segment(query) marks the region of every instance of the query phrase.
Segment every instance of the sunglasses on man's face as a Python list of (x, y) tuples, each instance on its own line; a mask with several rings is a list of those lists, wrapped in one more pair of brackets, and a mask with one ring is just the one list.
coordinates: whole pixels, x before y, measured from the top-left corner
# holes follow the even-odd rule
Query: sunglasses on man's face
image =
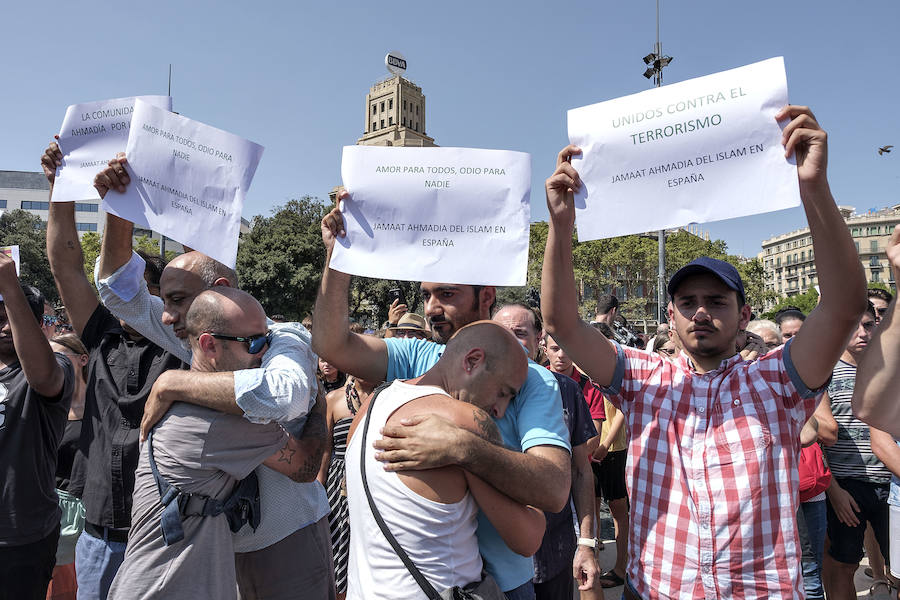
[(884, 307), (882, 308), (876, 308), (876, 311), (878, 315), (882, 317), (887, 313), (888, 307)]
[(267, 331), (266, 333), (243, 337), (216, 333), (212, 332), (205, 332), (217, 339), (221, 339), (226, 340), (242, 342), (247, 344), (248, 354), (257, 354), (261, 352), (266, 345), (270, 344), (273, 336), (273, 331)]

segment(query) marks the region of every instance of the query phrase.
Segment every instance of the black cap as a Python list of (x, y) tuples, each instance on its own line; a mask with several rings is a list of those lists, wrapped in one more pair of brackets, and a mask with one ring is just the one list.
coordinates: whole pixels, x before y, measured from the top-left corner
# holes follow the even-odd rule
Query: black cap
[(742, 305), (745, 301), (745, 293), (742, 280), (736, 268), (728, 262), (708, 257), (700, 257), (681, 268), (671, 277), (668, 283), (667, 290), (670, 297), (674, 297), (675, 292), (684, 279), (690, 276), (700, 274), (711, 274), (715, 276), (731, 289), (737, 292)]

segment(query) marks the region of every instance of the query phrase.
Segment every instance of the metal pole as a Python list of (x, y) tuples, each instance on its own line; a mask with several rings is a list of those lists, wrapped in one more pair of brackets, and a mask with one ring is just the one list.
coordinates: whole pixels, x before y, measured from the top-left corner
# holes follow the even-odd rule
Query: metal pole
[[(660, 324), (667, 322), (665, 284), (666, 286), (665, 261), (665, 230), (662, 229), (657, 232), (658, 238), (658, 259), (657, 288), (658, 318)], [(655, 50), (658, 58), (662, 56), (659, 34), (659, 0), (656, 0), (656, 46)], [(655, 83), (657, 88), (661, 86), (662, 72), (662, 68), (659, 67)]]

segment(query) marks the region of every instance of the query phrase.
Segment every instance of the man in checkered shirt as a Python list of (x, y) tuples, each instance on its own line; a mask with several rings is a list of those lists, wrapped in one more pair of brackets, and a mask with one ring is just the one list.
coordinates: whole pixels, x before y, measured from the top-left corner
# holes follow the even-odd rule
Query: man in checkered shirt
[(803, 598), (797, 528), (799, 435), (804, 422), (811, 416), (850, 335), (866, 306), (865, 279), (852, 239), (830, 193), (826, 175), (827, 151), (826, 136), (807, 107), (787, 106), (776, 115), (776, 120), (791, 119), (782, 129), (786, 156), (796, 156), (801, 195), (812, 235), (822, 301), (807, 319), (809, 325), (784, 345), (751, 362), (742, 361), (736, 341), (751, 317), (740, 276), (729, 263), (703, 257), (679, 270), (669, 281), (669, 319), (684, 347), (676, 362), (607, 341), (599, 332), (578, 318), (571, 243), (574, 218), (573, 191), (582, 184), (569, 159), (581, 151), (572, 145), (560, 152), (556, 170), (546, 183), (550, 222), (542, 279), (542, 307), (547, 331), (625, 413), (629, 432), (627, 475), (632, 514), (625, 598)]

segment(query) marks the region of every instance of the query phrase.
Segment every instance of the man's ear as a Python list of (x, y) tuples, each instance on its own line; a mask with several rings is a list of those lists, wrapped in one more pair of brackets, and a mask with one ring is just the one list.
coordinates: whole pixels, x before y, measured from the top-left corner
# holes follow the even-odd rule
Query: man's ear
[(217, 286), (232, 287), (231, 284), (227, 278), (223, 277), (218, 277), (213, 284), (213, 287)]
[(670, 326), (670, 329), (674, 329), (674, 309), (673, 302), (669, 301), (667, 305), (667, 314)]
[(485, 286), (480, 290), (480, 294), (478, 299), (479, 303), (479, 308), (484, 307), (485, 311), (489, 314), (491, 306), (496, 302), (496, 288), (493, 286)]
[(198, 339), (199, 348), (206, 354), (214, 355), (218, 354), (218, 345), (214, 337), (208, 333), (202, 333)]
[(464, 357), (464, 361), (463, 365), (466, 373), (471, 375), (472, 371), (477, 370), (480, 366), (484, 364), (485, 358), (485, 354), (483, 350), (479, 348), (472, 348)]
[(748, 304), (744, 304), (741, 309), (740, 313), (739, 328), (740, 330), (744, 330), (750, 321), (751, 315), (752, 313), (751, 308)]

